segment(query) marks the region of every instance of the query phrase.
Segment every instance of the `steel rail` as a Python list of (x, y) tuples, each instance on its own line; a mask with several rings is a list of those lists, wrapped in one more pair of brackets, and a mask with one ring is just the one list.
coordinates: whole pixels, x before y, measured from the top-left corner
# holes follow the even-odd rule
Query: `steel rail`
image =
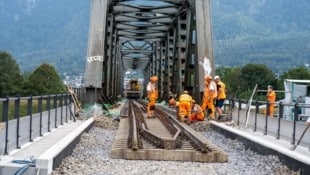
[(210, 148), (211, 142), (204, 138), (199, 135), (195, 134), (195, 132), (189, 127), (184, 123), (177, 120), (174, 115), (170, 113), (165, 111), (166, 110), (161, 109), (162, 113), (162, 115), (166, 115), (167, 118), (169, 118), (169, 120), (182, 130), (183, 135), (187, 138), (195, 149), (204, 153), (211, 152), (212, 150), (211, 146)]

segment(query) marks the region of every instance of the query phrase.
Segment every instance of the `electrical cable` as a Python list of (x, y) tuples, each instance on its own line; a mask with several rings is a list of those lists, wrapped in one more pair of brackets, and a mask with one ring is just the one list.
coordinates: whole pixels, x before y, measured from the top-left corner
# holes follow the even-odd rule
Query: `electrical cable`
[(16, 171), (14, 175), (23, 175), (24, 173), (25, 172), (26, 172), (29, 167), (35, 167), (35, 161), (36, 161), (33, 156), (30, 156), (29, 159), (31, 160), (25, 160), (27, 159), (21, 160), (13, 160), (12, 163), (21, 164), (26, 164), (18, 170)]

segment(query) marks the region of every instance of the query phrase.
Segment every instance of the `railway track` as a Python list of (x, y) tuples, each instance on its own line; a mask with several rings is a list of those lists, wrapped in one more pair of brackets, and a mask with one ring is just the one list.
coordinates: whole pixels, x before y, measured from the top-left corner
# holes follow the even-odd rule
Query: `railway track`
[(121, 118), (119, 128), (116, 136), (114, 140), (110, 156), (112, 158), (123, 159), (146, 160), (173, 160), (188, 161), (211, 162), (227, 162), (228, 158), (227, 154), (213, 144), (203, 136), (184, 123), (178, 121), (173, 113), (167, 111), (160, 107), (156, 107), (155, 112), (155, 118), (149, 119), (146, 118), (146, 104), (132, 100), (128, 100), (125, 104), (121, 112)]

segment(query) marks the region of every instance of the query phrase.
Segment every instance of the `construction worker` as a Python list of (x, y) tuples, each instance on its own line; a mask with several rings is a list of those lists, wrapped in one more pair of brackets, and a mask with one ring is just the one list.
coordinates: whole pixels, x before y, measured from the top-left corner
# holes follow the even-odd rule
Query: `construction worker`
[(170, 106), (178, 107), (179, 106), (179, 102), (174, 99), (173, 97), (169, 97), (168, 102)]
[(225, 85), (221, 80), (219, 76), (215, 76), (214, 79), (215, 82), (217, 86), (217, 94), (215, 107), (219, 117), (218, 118), (219, 121), (222, 117), (222, 109), (221, 109), (223, 105), (226, 98), (226, 87)]
[(179, 118), (182, 123), (187, 116), (188, 120), (190, 120), (191, 114), (192, 102), (192, 98), (188, 93), (188, 91), (182, 91), (184, 92), (180, 95), (179, 100)]
[(176, 118), (180, 118), (178, 117), (179, 111), (179, 102), (175, 100), (171, 95), (168, 99), (168, 102), (170, 106), (175, 107), (176, 112), (177, 116)]
[(214, 101), (217, 96), (217, 88), (215, 83), (210, 75), (207, 75), (203, 78), (205, 78), (205, 88), (203, 96), (203, 102), (201, 106), (202, 109), (205, 113), (206, 109), (208, 114), (207, 113), (208, 118), (214, 120), (215, 118), (215, 110)]
[(269, 110), (267, 110), (267, 116), (269, 116), (273, 117), (274, 107), (275, 106), (276, 94), (271, 85), (268, 85), (267, 94), (267, 100), (269, 103)]
[(193, 121), (203, 121), (204, 119), (204, 114), (202, 108), (194, 101), (196, 100), (192, 100), (192, 113), (190, 119), (189, 118), (188, 123), (191, 123)]
[(152, 76), (151, 78), (150, 76), (150, 81), (147, 85), (147, 97), (149, 101), (147, 109), (148, 118), (153, 118), (154, 116), (154, 112), (156, 101), (158, 97), (158, 92), (156, 84), (157, 80), (158, 82), (158, 77), (156, 76)]

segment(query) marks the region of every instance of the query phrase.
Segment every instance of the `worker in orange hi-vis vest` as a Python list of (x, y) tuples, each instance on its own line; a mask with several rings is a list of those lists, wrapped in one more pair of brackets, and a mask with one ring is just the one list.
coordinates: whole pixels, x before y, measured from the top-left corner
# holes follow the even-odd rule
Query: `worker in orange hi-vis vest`
[(204, 114), (202, 109), (196, 102), (195, 104), (195, 100), (193, 100), (192, 103), (192, 112), (190, 120), (187, 122), (190, 123), (194, 121), (203, 121), (204, 119)]
[(183, 122), (185, 117), (187, 117), (188, 120), (190, 120), (191, 114), (192, 102), (192, 98), (188, 93), (188, 91), (182, 91), (184, 92), (180, 95), (179, 100), (179, 113), (180, 121)]
[(147, 109), (148, 117), (149, 118), (155, 117), (154, 116), (154, 112), (156, 101), (158, 97), (158, 92), (156, 84), (157, 80), (158, 82), (158, 77), (156, 76), (152, 76), (151, 78), (150, 76), (150, 81), (147, 86), (147, 97), (149, 101)]
[(217, 95), (217, 87), (215, 82), (213, 81), (211, 76), (210, 75), (206, 75), (205, 78), (205, 88), (203, 96), (203, 102), (201, 106), (201, 107), (204, 112), (207, 110), (207, 117), (210, 119), (214, 120), (215, 118), (215, 111), (214, 100), (216, 99)]
[(215, 82), (217, 86), (217, 92), (216, 105), (215, 103), (216, 110), (219, 116), (218, 115), (218, 119), (219, 121), (222, 117), (222, 107), (226, 98), (226, 87), (225, 85), (221, 80), (219, 76), (215, 76), (214, 79)]
[[(274, 108), (276, 99), (276, 95), (275, 91), (274, 91), (272, 86), (270, 85), (268, 85), (267, 95), (267, 99), (269, 103), (269, 114), (266, 116), (270, 116), (273, 117)], [(268, 110), (267, 111), (268, 113)]]

